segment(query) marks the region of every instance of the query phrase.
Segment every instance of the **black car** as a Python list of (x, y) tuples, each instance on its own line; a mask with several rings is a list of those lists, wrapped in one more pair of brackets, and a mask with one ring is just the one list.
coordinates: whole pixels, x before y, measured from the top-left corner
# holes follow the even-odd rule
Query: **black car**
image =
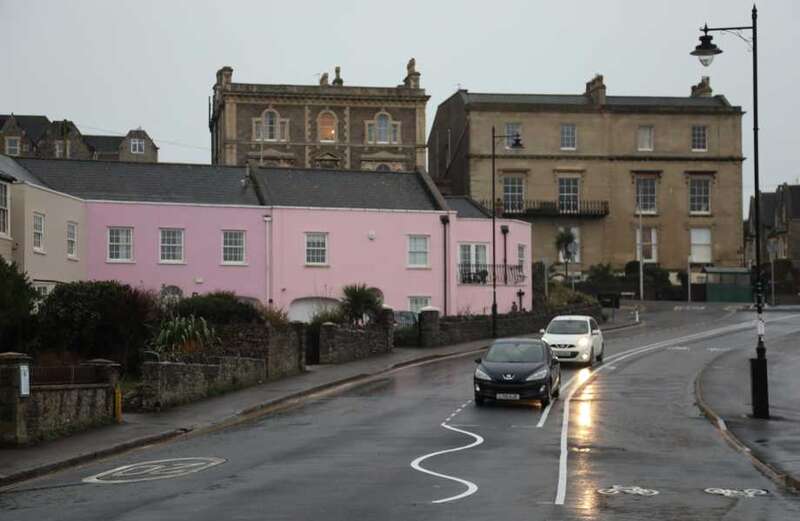
[(477, 359), (478, 366), (474, 375), (475, 404), (480, 406), (488, 399), (503, 401), (540, 400), (543, 408), (550, 403), (551, 399), (559, 396), (561, 377), (560, 367), (548, 344), (539, 339), (527, 338), (513, 339), (496, 340), (482, 359)]

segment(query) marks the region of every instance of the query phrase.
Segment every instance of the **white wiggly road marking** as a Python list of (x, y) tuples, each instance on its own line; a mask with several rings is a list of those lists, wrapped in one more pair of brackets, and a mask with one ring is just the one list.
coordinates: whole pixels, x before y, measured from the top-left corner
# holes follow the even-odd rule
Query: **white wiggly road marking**
[(542, 428), (544, 425), (548, 417), (553, 402), (551, 400), (551, 403), (546, 406), (543, 411), (539, 420), (539, 421), (536, 426), (538, 428)]
[(416, 470), (433, 476), (457, 482), (467, 487), (467, 490), (460, 494), (450, 497), (432, 501), (432, 503), (437, 504), (458, 500), (473, 494), (478, 490), (478, 486), (474, 483), (464, 479), (435, 472), (422, 467), (421, 463), (429, 458), (443, 454), (456, 452), (469, 449), (484, 443), (484, 438), (477, 434), (461, 429), (454, 427), (444, 422), (440, 425), (446, 429), (468, 435), (474, 438), (473, 442), (467, 445), (435, 452), (421, 456), (411, 462), (411, 467)]
[[(672, 345), (685, 343), (719, 335), (743, 331), (752, 328), (755, 321), (749, 321), (742, 323), (723, 327), (677, 338), (667, 340), (627, 350), (612, 356), (607, 357), (606, 362), (620, 361), (636, 355)], [(571, 388), (564, 402), (560, 445), (559, 476), (555, 501), (555, 505), (563, 505), (565, 501), (567, 482), (568, 468), (567, 463), (568, 449), (569, 410), (572, 397), (580, 385), (577, 385)], [(588, 382), (601, 371), (610, 369), (610, 366), (604, 365), (589, 373), (588, 377), (582, 378), (580, 384)], [(777, 322), (796, 318), (800, 315), (794, 314), (769, 320), (769, 322)], [(576, 381), (577, 373), (562, 388), (569, 388)]]

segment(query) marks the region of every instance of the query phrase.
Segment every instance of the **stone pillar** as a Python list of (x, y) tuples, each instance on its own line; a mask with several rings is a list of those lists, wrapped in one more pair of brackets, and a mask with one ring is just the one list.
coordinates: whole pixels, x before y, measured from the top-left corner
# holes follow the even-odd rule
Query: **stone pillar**
[[(29, 377), (31, 357), (22, 353), (6, 352), (0, 354), (0, 445), (19, 445), (27, 443), (29, 439), (25, 422), (24, 405), (30, 396), (21, 396), (21, 373), (25, 372)], [(30, 386), (28, 380), (28, 392), (30, 392)]]
[(119, 372), (120, 364), (117, 363), (111, 360), (103, 359), (93, 359), (81, 363), (80, 366), (94, 366), (105, 382), (106, 382), (113, 388), (115, 388), (119, 380)]
[(439, 309), (432, 307), (425, 307), (420, 311), (419, 316), (420, 342), (420, 347), (434, 347), (438, 345), (439, 341), (439, 333), (440, 329), (439, 320)]
[(377, 317), (377, 322), (384, 333), (385, 352), (390, 352), (393, 350), (394, 320), (394, 310), (387, 306), (383, 306)]
[(336, 345), (335, 340), (337, 325), (330, 322), (326, 322), (320, 325), (319, 342), (320, 360), (318, 361), (322, 364), (331, 363), (337, 363)]
[(305, 332), (306, 324), (300, 321), (293, 321), (289, 323), (296, 336), (297, 347), (298, 351), (298, 369), (301, 373), (306, 371), (306, 357)]

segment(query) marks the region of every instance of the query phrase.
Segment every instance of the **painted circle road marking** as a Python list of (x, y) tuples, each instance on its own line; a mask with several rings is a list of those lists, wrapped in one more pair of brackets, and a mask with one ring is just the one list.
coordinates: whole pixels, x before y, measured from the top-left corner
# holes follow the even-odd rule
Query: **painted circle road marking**
[(119, 467), (91, 476), (82, 479), (84, 483), (116, 484), (175, 478), (202, 471), (212, 467), (226, 462), (225, 459), (213, 457), (191, 457), (189, 458), (178, 458), (141, 462)]
[(727, 497), (740, 497), (751, 498), (757, 496), (769, 495), (769, 491), (764, 489), (734, 489), (712, 488), (706, 488), (705, 492), (709, 494), (720, 495)]
[(616, 495), (620, 493), (645, 496), (654, 496), (660, 493), (657, 490), (644, 488), (637, 486), (630, 486), (614, 485), (613, 487), (605, 489), (598, 489), (597, 492), (604, 495)]

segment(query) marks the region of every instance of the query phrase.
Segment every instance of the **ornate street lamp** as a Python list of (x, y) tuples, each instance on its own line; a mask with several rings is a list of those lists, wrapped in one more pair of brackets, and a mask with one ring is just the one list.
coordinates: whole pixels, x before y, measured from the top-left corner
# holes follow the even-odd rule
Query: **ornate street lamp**
[(766, 350), (764, 342), (765, 326), (763, 318), (763, 286), (761, 272), (761, 243), (759, 169), (758, 122), (757, 24), (757, 10), (754, 4), (751, 14), (752, 26), (725, 27), (709, 28), (706, 23), (700, 30), (704, 33), (700, 38), (700, 43), (690, 54), (698, 57), (703, 66), (708, 66), (712, 63), (714, 56), (721, 54), (722, 50), (712, 43), (712, 37), (707, 33), (716, 31), (725, 32), (751, 30), (753, 39), (748, 42), (752, 45), (753, 65), (753, 116), (754, 154), (754, 185), (755, 195), (754, 199), (755, 221), (756, 262), (755, 268), (755, 293), (757, 317), (757, 337), (756, 358), (750, 358), (751, 393), (753, 417), (766, 419), (770, 417), (769, 407)]
[(494, 124), (492, 127), (492, 187), (491, 191), (492, 197), (492, 206), (491, 210), (492, 220), (492, 294), (493, 298), (491, 312), (492, 316), (491, 323), (491, 330), (492, 338), (497, 338), (497, 310), (496, 287), (496, 277), (497, 273), (496, 260), (496, 175), (496, 171), (495, 167), (496, 153), (495, 149), (497, 140), (505, 138), (513, 138), (509, 148), (514, 149), (520, 149), (524, 148), (521, 141), (521, 137), (519, 133), (504, 135), (497, 135)]

